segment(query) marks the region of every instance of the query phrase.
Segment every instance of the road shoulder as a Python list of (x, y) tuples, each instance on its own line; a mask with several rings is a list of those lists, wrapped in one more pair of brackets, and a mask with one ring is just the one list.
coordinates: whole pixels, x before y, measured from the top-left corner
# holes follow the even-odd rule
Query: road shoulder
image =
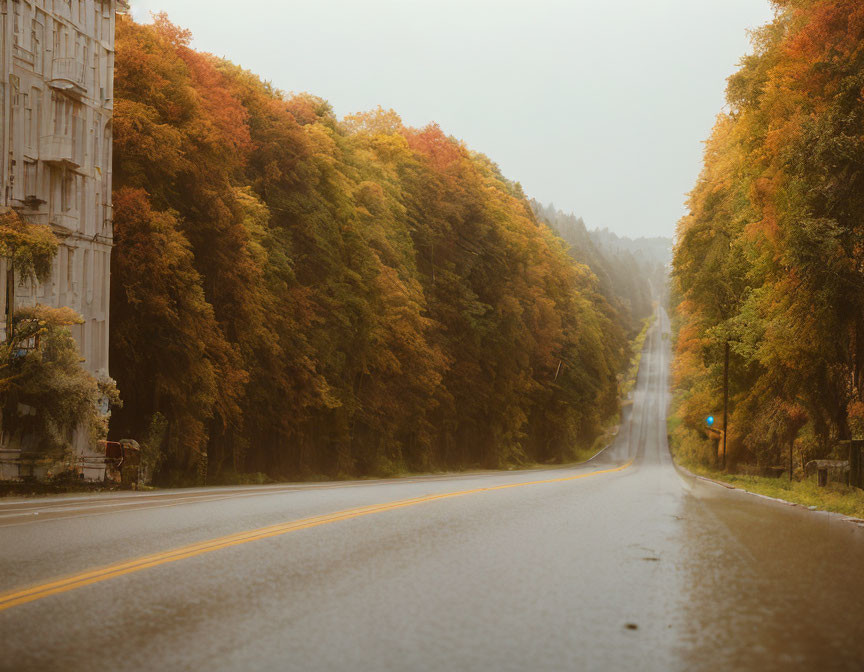
[(675, 468), (681, 477), (692, 482), (699, 481), (733, 491), (737, 491), (753, 497), (759, 498), (767, 502), (772, 502), (805, 510), (822, 515), (826, 515), (864, 528), (864, 519), (841, 512), (832, 510), (827, 507), (806, 504), (764, 494), (721, 480), (722, 474), (716, 474), (718, 479), (695, 473), (678, 462), (673, 456), (672, 461)]

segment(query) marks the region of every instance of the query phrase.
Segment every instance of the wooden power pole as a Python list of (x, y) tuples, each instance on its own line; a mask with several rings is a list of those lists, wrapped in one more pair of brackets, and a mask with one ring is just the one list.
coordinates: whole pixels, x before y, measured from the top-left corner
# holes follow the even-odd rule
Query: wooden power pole
[(723, 435), (722, 440), (723, 444), (722, 453), (722, 468), (725, 472), (726, 466), (727, 436), (728, 431), (728, 396), (729, 374), (729, 365), (730, 351), (729, 340), (725, 341), (724, 366), (724, 377), (723, 424)]

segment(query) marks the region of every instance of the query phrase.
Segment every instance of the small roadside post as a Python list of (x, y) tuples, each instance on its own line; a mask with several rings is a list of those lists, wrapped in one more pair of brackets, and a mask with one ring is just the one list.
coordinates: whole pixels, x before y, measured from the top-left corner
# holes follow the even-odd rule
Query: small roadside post
[[(705, 420), (707, 427), (706, 432), (709, 438), (717, 441), (716, 447), (715, 464), (721, 461), (725, 468), (725, 431), (716, 429), (714, 426), (716, 421), (713, 415), (709, 415)], [(720, 452), (722, 447), (723, 453)]]
[(728, 420), (729, 375), (730, 345), (728, 338), (725, 343), (724, 354), (724, 371), (723, 386), (724, 390), (723, 409), (723, 433), (722, 470), (726, 471), (726, 439)]
[(851, 440), (849, 443), (849, 485), (858, 488), (862, 488), (862, 448), (864, 448), (864, 440)]
[(793, 453), (794, 439), (789, 444), (789, 480), (791, 484), (793, 477), (793, 467), (794, 469), (793, 460)]
[(847, 481), (848, 485), (861, 489), (864, 485), (864, 474), (862, 474), (862, 451), (864, 451), (864, 440), (860, 439), (852, 439), (850, 440), (841, 440), (838, 445), (848, 447), (848, 472)]
[(864, 475), (862, 475), (861, 453), (864, 451), (864, 439), (846, 439), (839, 442), (839, 445), (849, 447), (849, 470), (846, 482), (853, 487), (858, 488), (864, 487)]

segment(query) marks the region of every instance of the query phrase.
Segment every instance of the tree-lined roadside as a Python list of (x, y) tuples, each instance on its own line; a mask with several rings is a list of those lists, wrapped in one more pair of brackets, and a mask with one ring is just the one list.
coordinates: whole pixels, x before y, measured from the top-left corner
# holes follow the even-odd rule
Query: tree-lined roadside
[(422, 129), (407, 128), (394, 112), (380, 109), (338, 120), (327, 102), (307, 94), (288, 96), (229, 62), (192, 50), (187, 34), (162, 16), (152, 26), (118, 21), (115, 99), (115, 243), (112, 278), (111, 367), (125, 404), (112, 417), (112, 434), (140, 440), (162, 483), (355, 476), (569, 461), (591, 446), (618, 411), (618, 377), (626, 364), (631, 314), (607, 299), (590, 269), (569, 256), (564, 242), (537, 219), (519, 185), (504, 178), (495, 164), (432, 125)]
[(676, 340), (673, 450), (684, 463), (714, 466), (717, 443), (706, 431), (706, 416), (722, 417), (724, 354), (729, 351), (729, 395), (728, 468), (750, 465), (751, 470), (787, 465), (791, 448), (794, 477), (801, 478), (808, 461), (828, 457), (847, 457), (839, 442), (864, 434), (864, 195), (864, 5), (854, 0), (777, 0), (775, 21), (754, 33), (754, 53), (743, 59), (727, 90), (728, 110), (719, 116), (706, 148), (704, 169), (689, 199), (689, 214), (679, 222), (672, 288)]

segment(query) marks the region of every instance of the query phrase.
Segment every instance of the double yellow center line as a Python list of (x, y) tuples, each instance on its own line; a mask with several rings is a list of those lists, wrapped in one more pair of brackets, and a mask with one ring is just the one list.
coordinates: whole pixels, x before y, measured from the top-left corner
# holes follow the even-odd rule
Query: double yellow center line
[(238, 533), (115, 564), (0, 595), (0, 611), (86, 586), (154, 567), (201, 555), (222, 549), (331, 523), (412, 506), (423, 503), (491, 491), (542, 484), (560, 483), (624, 470), (632, 464), (632, 460), (619, 467), (558, 478), (509, 484), (431, 495), (381, 504), (355, 508), (329, 514), (301, 519)]

